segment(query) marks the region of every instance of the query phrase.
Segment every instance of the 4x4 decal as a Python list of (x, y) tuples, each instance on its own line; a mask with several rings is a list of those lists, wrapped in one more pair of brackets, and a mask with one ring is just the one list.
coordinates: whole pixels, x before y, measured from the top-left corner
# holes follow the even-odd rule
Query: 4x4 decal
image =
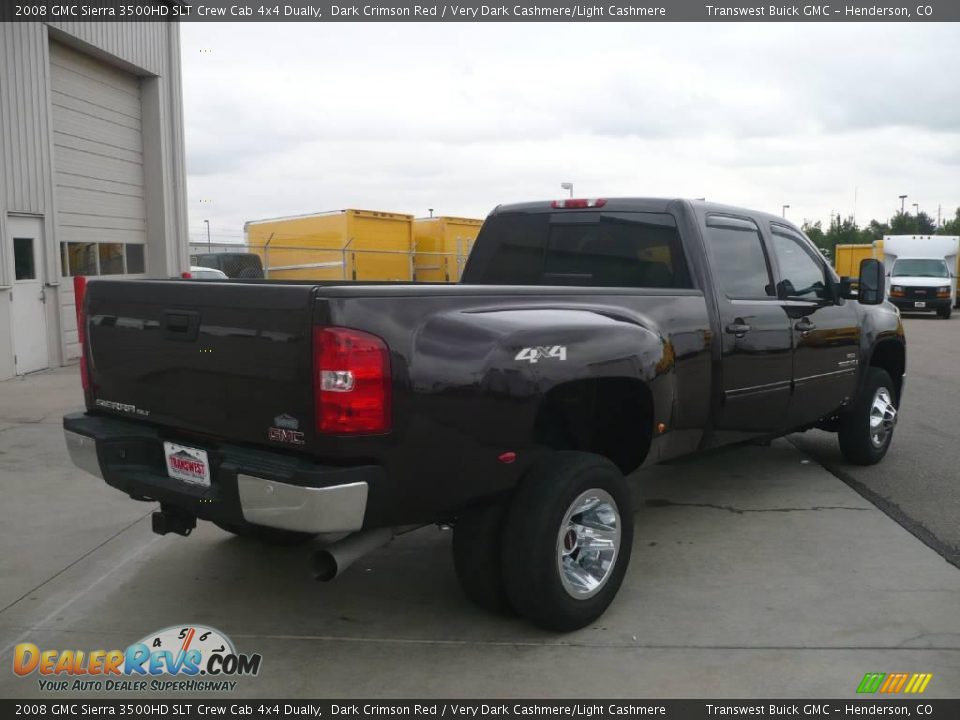
[(556, 346), (527, 347), (520, 350), (514, 358), (518, 361), (527, 361), (532, 364), (537, 362), (542, 359), (557, 359), (564, 362), (567, 358), (567, 350), (566, 346), (554, 345)]

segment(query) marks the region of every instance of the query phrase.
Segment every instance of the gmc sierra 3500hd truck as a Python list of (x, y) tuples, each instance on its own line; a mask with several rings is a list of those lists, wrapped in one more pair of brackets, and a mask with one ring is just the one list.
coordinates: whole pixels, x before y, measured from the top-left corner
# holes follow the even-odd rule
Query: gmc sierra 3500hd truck
[(433, 523), (452, 524), (455, 569), (467, 596), (485, 607), (516, 611), (538, 625), (562, 631), (583, 627), (601, 615), (617, 593), (632, 553), (633, 513), (626, 475), (637, 468), (716, 446), (816, 427), (837, 431), (842, 452), (851, 463), (873, 464), (885, 456), (894, 430), (905, 370), (905, 337), (897, 310), (884, 300), (883, 263), (864, 259), (858, 280), (838, 277), (799, 229), (779, 217), (718, 204), (660, 199), (567, 200), (499, 206), (485, 221), (460, 284), (156, 280), (88, 282), (78, 308), (86, 411), (64, 417), (65, 439), (75, 464), (136, 499), (159, 502), (153, 530), (188, 535), (199, 517), (242, 536), (280, 543), (308, 540), (319, 533), (350, 533), (314, 555), (316, 576), (329, 580), (356, 557), (408, 529)]

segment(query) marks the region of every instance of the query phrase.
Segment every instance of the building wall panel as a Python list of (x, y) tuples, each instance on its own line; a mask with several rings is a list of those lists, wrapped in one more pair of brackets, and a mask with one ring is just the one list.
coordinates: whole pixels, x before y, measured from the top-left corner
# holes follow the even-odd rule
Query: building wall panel
[(37, 23), (0, 23), (0, 161), (0, 170), (4, 175), (6, 212), (43, 214), (49, 204), (49, 185), (47, 181), (50, 163), (46, 106), (47, 87), (44, 63), (43, 26)]
[[(0, 23), (0, 250), (6, 249), (8, 213), (33, 214), (44, 219), (44, 277), (47, 282), (49, 344), (52, 365), (78, 357), (72, 278), (63, 274), (61, 243), (145, 243), (148, 275), (164, 277), (179, 272), (187, 263), (185, 173), (178, 27), (176, 23), (96, 23), (60, 22)], [(12, 352), (8, 358), (10, 331), (8, 294), (0, 289), (0, 380), (13, 375)], [(0, 287), (11, 272), (6, 252), (0, 252)]]

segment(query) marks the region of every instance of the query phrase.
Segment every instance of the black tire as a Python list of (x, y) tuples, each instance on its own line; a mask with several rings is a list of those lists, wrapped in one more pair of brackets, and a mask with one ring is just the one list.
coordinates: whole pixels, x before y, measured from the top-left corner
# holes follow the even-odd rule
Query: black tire
[(940, 318), (945, 319), (950, 319), (952, 312), (952, 306), (947, 306), (937, 310), (937, 314)]
[[(564, 451), (554, 453), (532, 469), (522, 482), (509, 506), (504, 527), (502, 550), (504, 583), (510, 603), (523, 617), (546, 629), (564, 632), (582, 628), (601, 616), (617, 594), (629, 563), (633, 537), (633, 508), (629, 486), (619, 469), (606, 458), (589, 453)], [(612, 500), (619, 519), (620, 541), (611, 567), (598, 590), (588, 597), (578, 598), (565, 589), (559, 564), (561, 530), (566, 514), (581, 495), (590, 490), (601, 490)]]
[(872, 435), (870, 422), (874, 399), (881, 390), (885, 390), (896, 410), (899, 402), (890, 376), (885, 370), (875, 367), (869, 367), (861, 392), (850, 411), (841, 416), (838, 433), (838, 438), (841, 451), (847, 461), (860, 465), (868, 465), (877, 464), (885, 455), (893, 438), (894, 426), (889, 429), (882, 441), (878, 444)]
[(307, 543), (315, 538), (316, 534), (267, 527), (244, 522), (239, 523), (215, 522), (216, 526), (241, 538), (255, 540), (267, 545), (282, 546), (293, 546)]
[(507, 596), (502, 575), (501, 543), (505, 512), (502, 504), (495, 504), (470, 511), (457, 519), (454, 525), (452, 546), (455, 572), (460, 585), (468, 599), (487, 610), (503, 614), (512, 613), (513, 609)]

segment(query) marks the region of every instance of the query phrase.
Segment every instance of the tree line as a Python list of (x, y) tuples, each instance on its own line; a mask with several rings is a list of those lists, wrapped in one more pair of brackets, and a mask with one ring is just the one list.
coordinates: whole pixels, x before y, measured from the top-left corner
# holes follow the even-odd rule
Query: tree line
[(814, 223), (805, 222), (802, 228), (809, 238), (821, 249), (827, 251), (833, 256), (835, 246), (839, 244), (868, 244), (880, 239), (885, 235), (930, 235), (934, 234), (947, 235), (960, 235), (960, 208), (956, 208), (955, 216), (938, 227), (935, 220), (923, 211), (913, 214), (898, 212), (886, 222), (880, 222), (874, 219), (862, 228), (856, 223), (852, 216), (842, 219), (839, 214), (831, 219), (828, 228), (824, 231), (821, 220)]

